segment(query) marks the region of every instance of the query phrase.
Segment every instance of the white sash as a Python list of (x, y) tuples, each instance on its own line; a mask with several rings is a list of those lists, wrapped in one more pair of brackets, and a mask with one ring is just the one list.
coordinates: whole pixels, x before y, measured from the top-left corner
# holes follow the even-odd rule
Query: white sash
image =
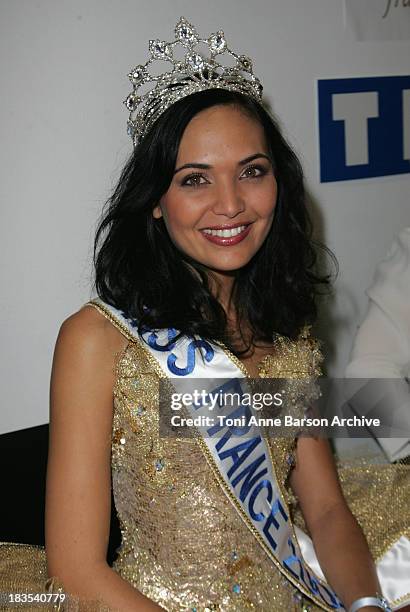
[[(299, 591), (310, 598), (324, 610), (346, 610), (333, 589), (327, 584), (315, 553), (311, 539), (301, 530), (292, 525), (288, 508), (278, 483), (269, 445), (256, 425), (232, 428), (217, 424), (212, 426), (199, 424), (196, 428), (201, 435), (197, 438), (206, 459), (223, 490), (251, 532), (276, 566)], [(177, 391), (191, 392), (194, 388), (192, 379), (201, 379), (201, 390), (205, 387), (207, 393), (232, 392), (244, 393), (247, 389), (246, 377), (234, 360), (220, 346), (201, 339), (191, 340), (183, 338), (176, 343), (172, 341), (178, 332), (173, 329), (143, 332), (142, 338), (138, 335), (136, 323), (125, 318), (121, 312), (99, 300), (92, 300), (115, 325), (143, 346), (159, 364), (165, 378), (178, 379)], [(406, 577), (410, 576), (410, 541), (402, 536), (389, 550), (379, 562), (377, 569), (382, 591), (396, 610), (410, 602)], [(208, 404), (198, 404), (189, 408), (190, 416), (194, 417), (210, 415)], [(232, 416), (239, 416), (237, 408), (233, 408)]]

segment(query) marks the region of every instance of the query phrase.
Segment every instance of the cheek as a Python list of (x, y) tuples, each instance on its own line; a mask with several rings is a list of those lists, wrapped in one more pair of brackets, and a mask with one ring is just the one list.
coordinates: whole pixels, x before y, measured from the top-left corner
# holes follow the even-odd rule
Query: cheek
[(169, 201), (162, 206), (163, 220), (164, 223), (170, 238), (176, 247), (181, 248), (184, 244), (189, 230), (192, 229), (193, 221), (189, 212), (179, 197), (177, 201)]
[(179, 225), (179, 209), (177, 201), (175, 197), (168, 195), (167, 198), (162, 201), (161, 209), (164, 222), (168, 230), (173, 227)]
[(277, 203), (277, 192), (276, 183), (273, 185), (268, 185), (263, 188), (259, 193), (255, 194), (255, 206), (261, 217), (269, 220), (274, 215)]
[(173, 194), (164, 201), (162, 209), (164, 220), (168, 229), (174, 231), (187, 231), (196, 227), (204, 213), (207, 207), (207, 202), (204, 196), (200, 197), (196, 194), (192, 195), (180, 191), (176, 194)]
[(181, 210), (173, 211), (168, 210), (164, 212), (164, 220), (168, 231), (175, 233), (180, 232), (189, 227), (189, 220), (187, 216), (183, 214), (181, 214)]

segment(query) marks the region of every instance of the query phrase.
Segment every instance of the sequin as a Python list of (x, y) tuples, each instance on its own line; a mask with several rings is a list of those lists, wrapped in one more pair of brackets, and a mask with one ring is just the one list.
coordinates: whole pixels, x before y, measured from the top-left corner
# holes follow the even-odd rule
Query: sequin
[(121, 428), (117, 428), (119, 429), (114, 429), (112, 436), (112, 442), (113, 444), (117, 444), (121, 442), (121, 438), (122, 440), (124, 435), (124, 430)]
[(234, 584), (232, 588), (233, 592), (237, 594), (239, 594), (241, 592), (241, 588), (240, 584)]
[(164, 467), (165, 463), (164, 463), (163, 459), (159, 459), (155, 461), (154, 465), (156, 470), (158, 471), (162, 471)]

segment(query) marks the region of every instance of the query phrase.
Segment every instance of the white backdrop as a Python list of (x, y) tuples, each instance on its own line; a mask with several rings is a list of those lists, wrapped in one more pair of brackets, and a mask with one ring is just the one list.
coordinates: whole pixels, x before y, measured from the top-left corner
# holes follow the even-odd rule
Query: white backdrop
[(92, 240), (99, 213), (132, 147), (126, 132), (127, 111), (122, 103), (131, 88), (126, 74), (135, 64), (147, 61), (148, 38), (171, 40), (175, 23), (182, 14), (195, 24), (203, 36), (222, 28), (232, 48), (253, 57), (255, 73), (262, 79), (267, 97), (302, 161), (319, 232), (336, 254), (341, 267), (334, 300), (329, 303), (331, 326), (325, 324), (329, 373), (343, 375), (354, 332), (366, 309), (365, 288), (370, 284), (376, 261), (384, 256), (397, 230), (410, 224), (409, 190), (410, 174), (320, 185), (315, 90), (317, 78), (409, 74), (410, 41), (353, 42), (344, 29), (343, 4), (340, 0), (210, 0), (206, 2), (195, 0), (118, 0), (0, 0), (1, 126), (0, 180), (1, 207), (1, 403), (0, 434), (48, 422), (48, 388), (53, 349), (60, 323), (90, 298)]

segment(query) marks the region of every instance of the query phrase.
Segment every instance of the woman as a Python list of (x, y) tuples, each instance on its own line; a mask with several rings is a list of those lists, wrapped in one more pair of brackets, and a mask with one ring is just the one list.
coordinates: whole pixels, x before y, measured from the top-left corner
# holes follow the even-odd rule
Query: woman
[[(345, 503), (327, 441), (308, 437), (264, 439), (256, 429), (199, 430), (196, 439), (158, 435), (158, 382), (200, 379), (245, 384), (247, 377), (302, 379), (302, 388), (294, 405), (301, 415), (315, 395), (314, 378), (319, 373), (320, 353), (306, 326), (314, 321), (317, 286), (327, 280), (314, 273), (315, 252), (310, 241), (300, 165), (260, 102), (261, 90), (248, 58), (232, 54), (221, 31), (204, 41), (183, 17), (174, 30), (186, 52), (185, 63), (172, 59), (172, 44), (150, 41), (151, 60), (129, 74), (135, 89), (126, 102), (131, 111), (129, 126), (135, 147), (100, 226), (96, 238), (96, 286), (99, 297), (63, 323), (57, 342), (52, 372), (50, 439), (46, 509), (47, 575), (59, 577), (66, 591), (85, 601), (98, 600), (111, 609), (144, 611), (157, 610), (386, 610), (372, 557), (361, 529)], [(381, 519), (373, 551), (385, 552), (399, 538), (399, 525), (388, 518), (387, 507), (376, 500), (363, 507), (368, 512), (377, 507)], [(110, 461), (116, 508), (121, 522), (122, 544), (112, 569), (106, 563), (110, 509)], [(148, 80), (147, 68), (154, 59), (173, 61), (173, 68), (139, 104), (138, 87)], [(227, 52), (242, 68), (223, 71), (214, 59)], [(209, 44), (212, 64), (194, 53), (196, 43)], [(379, 484), (389, 487), (396, 472), (381, 474)], [(397, 510), (408, 513), (397, 489)], [(308, 538), (299, 528), (305, 527), (313, 541), (321, 569)], [(390, 505), (390, 517), (398, 515)]]

